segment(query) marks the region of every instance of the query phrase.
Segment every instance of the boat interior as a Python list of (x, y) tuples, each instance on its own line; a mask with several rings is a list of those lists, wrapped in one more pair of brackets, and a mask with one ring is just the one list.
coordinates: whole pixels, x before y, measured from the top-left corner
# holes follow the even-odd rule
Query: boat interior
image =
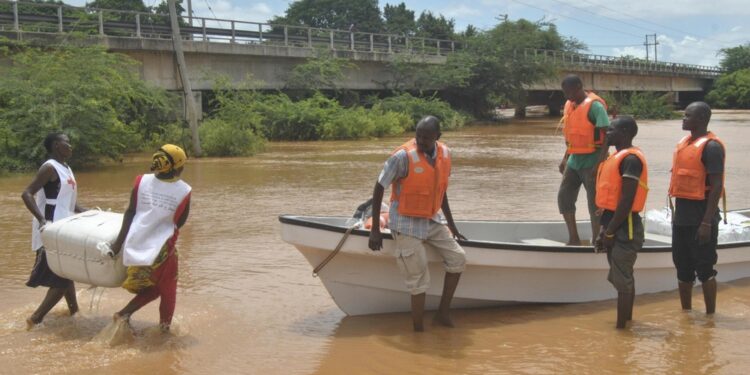
[[(568, 234), (564, 222), (560, 221), (480, 221), (456, 221), (461, 233), (473, 242), (501, 243), (539, 247), (557, 247), (564, 246), (568, 238)], [(346, 228), (361, 222), (357, 219), (341, 217), (286, 216), (291, 218), (325, 226), (332, 226), (342, 228)], [(671, 243), (671, 235), (659, 234), (649, 230), (648, 221), (644, 229), (646, 230), (644, 247), (669, 247)], [(590, 246), (589, 240), (591, 236), (591, 227), (588, 221), (578, 221), (577, 225), (580, 237), (584, 242), (583, 246)], [(730, 211), (743, 216), (734, 215), (734, 218), (746, 218), (742, 222), (743, 230), (748, 232), (748, 238), (750, 238), (750, 209)], [(355, 227), (362, 234), (361, 224)]]

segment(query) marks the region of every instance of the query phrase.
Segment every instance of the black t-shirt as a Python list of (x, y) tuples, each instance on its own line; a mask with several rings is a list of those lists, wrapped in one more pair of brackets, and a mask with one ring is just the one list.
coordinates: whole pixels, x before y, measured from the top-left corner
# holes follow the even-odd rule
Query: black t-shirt
[[(643, 169), (643, 165), (640, 159), (636, 155), (630, 154), (623, 159), (619, 168), (620, 175), (624, 178), (634, 178), (639, 180)], [(604, 209), (600, 221), (600, 223), (606, 228), (614, 215), (614, 211)], [(637, 213), (633, 213), (633, 219), (640, 221), (640, 217)]]
[[(675, 202), (674, 225), (700, 225), (705, 213), (707, 206), (707, 199), (699, 200), (693, 200), (680, 198), (676, 198)], [(713, 140), (709, 140), (703, 150), (701, 159), (706, 169), (707, 174), (715, 174), (724, 173), (724, 168), (725, 152), (721, 144)], [(718, 209), (714, 218), (714, 222), (718, 222), (721, 218)], [(708, 186), (709, 178), (707, 175), (706, 185)]]

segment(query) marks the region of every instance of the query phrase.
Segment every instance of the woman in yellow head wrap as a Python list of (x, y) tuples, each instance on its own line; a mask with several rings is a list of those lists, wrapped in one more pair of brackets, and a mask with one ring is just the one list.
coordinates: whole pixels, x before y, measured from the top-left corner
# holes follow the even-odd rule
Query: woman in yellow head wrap
[(119, 235), (112, 247), (115, 254), (123, 250), (123, 263), (128, 266), (127, 275), (123, 287), (136, 295), (125, 307), (114, 315), (114, 320), (121, 319), (128, 320), (132, 314), (151, 301), (160, 297), (160, 325), (163, 331), (168, 331), (170, 326), (175, 307), (178, 263), (175, 245), (179, 234), (179, 229), (187, 221), (192, 187), (180, 179), (187, 157), (182, 148), (171, 144), (166, 144), (153, 154), (151, 169), (154, 173), (137, 176), (131, 195), (130, 203), (124, 215), (123, 223)]

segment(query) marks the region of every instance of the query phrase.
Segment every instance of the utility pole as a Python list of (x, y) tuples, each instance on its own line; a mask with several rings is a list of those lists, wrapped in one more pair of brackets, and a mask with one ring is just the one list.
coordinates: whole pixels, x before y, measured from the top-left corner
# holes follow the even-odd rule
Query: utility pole
[(193, 17), (192, 4), (192, 0), (187, 0), (187, 8), (189, 24), (192, 28), (193, 24)]
[[(644, 45), (646, 48), (646, 60), (649, 61), (649, 47), (653, 45), (654, 47), (654, 62), (658, 62), (657, 50), (657, 46), (659, 43), (657, 39), (657, 34), (655, 33), (653, 34), (646, 34), (645, 36), (645, 40)], [(650, 42), (649, 37), (653, 37), (654, 40), (653, 43)]]
[(172, 33), (173, 44), (184, 95), (184, 100), (186, 112), (186, 117), (190, 128), (192, 140), (192, 147), (194, 156), (199, 157), (202, 153), (199, 136), (196, 112), (197, 108), (192, 91), (182, 47), (182, 43), (176, 11), (175, 0), (168, 0)]

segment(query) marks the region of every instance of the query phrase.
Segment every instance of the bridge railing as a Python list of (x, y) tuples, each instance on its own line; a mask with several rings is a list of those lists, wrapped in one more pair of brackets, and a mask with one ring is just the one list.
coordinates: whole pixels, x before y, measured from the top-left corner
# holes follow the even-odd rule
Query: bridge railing
[(713, 66), (697, 65), (666, 62), (658, 62), (635, 58), (609, 56), (592, 54), (584, 54), (555, 50), (533, 49), (524, 49), (522, 52), (516, 51), (516, 54), (522, 53), (524, 58), (539, 61), (551, 63), (557, 66), (568, 66), (596, 68), (612, 68), (620, 70), (628, 70), (653, 73), (682, 74), (697, 76), (714, 77), (719, 75), (723, 72), (721, 68)]
[[(387, 34), (273, 24), (215, 18), (182, 16), (180, 20), (182, 37), (186, 40), (227, 43), (249, 44), (309, 48), (324, 48), (343, 51), (437, 55), (444, 55), (454, 52), (458, 47), (455, 41)], [(140, 12), (91, 8), (45, 3), (35, 3), (0, 0), (0, 31), (55, 33), (75, 32), (92, 35), (112, 36), (157, 39), (172, 39), (169, 15)]]

